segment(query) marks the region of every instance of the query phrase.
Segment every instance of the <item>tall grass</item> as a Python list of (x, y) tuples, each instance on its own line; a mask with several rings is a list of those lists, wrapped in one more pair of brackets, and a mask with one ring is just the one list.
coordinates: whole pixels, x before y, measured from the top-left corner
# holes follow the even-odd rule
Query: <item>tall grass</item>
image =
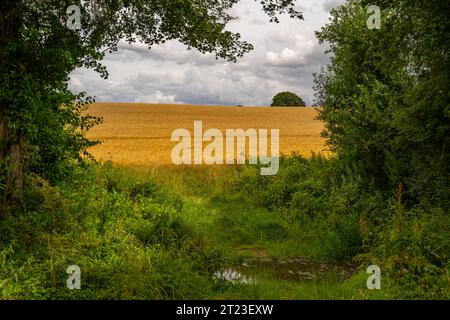
[[(53, 186), (36, 176), (28, 176), (22, 206), (0, 222), (0, 299), (163, 299), (244, 298), (248, 299), (369, 298), (449, 298), (449, 223), (446, 212), (437, 207), (407, 207), (400, 187), (393, 196), (380, 193), (354, 171), (335, 158), (327, 159), (318, 156), (308, 159), (296, 155), (282, 159), (279, 174), (272, 177), (259, 176), (259, 168), (251, 166), (130, 168), (113, 166), (109, 163), (78, 168), (71, 176)], [(353, 278), (343, 281), (332, 277), (310, 282), (289, 282), (264, 276), (254, 284), (238, 285), (215, 279), (214, 273), (229, 265), (251, 259), (285, 259), (294, 257), (352, 262), (360, 266)], [(382, 291), (370, 291), (365, 288), (365, 267), (375, 263), (382, 268)], [(66, 268), (77, 264), (81, 269), (82, 289), (70, 291), (66, 286)]]
[(255, 203), (261, 205), (290, 223), (298, 225), (298, 246), (305, 248), (303, 254), (324, 259), (352, 260), (360, 264), (361, 269), (373, 264), (379, 265), (390, 288), (388, 297), (403, 298), (450, 298), (450, 255), (450, 221), (445, 209), (426, 201), (411, 206), (404, 197), (404, 187), (400, 184), (394, 194), (384, 193), (376, 188), (374, 184), (358, 174), (358, 170), (341, 159), (335, 158), (326, 159), (319, 155), (306, 159), (298, 155), (282, 158), (279, 175), (269, 178), (259, 176), (256, 168), (249, 168), (242, 174), (238, 184), (242, 192)]

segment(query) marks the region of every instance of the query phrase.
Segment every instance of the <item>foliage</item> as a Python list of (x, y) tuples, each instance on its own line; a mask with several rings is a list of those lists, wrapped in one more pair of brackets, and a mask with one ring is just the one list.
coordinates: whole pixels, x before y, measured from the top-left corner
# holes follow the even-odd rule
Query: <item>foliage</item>
[[(362, 261), (382, 265), (390, 277), (399, 297), (417, 298), (448, 297), (449, 247), (448, 243), (450, 199), (450, 153), (448, 149), (450, 133), (449, 92), (449, 22), (445, 12), (449, 10), (449, 1), (436, 1), (423, 3), (400, 1), (366, 1), (352, 0), (332, 12), (331, 22), (316, 34), (321, 42), (327, 42), (333, 55), (331, 64), (324, 68), (315, 78), (317, 104), (321, 105), (319, 118), (325, 121), (326, 127), (325, 135), (332, 150), (336, 152), (342, 165), (352, 166), (354, 170), (345, 176), (362, 178), (355, 184), (366, 191), (369, 186), (377, 193), (376, 207), (369, 206), (367, 193), (361, 192), (363, 207), (371, 209), (365, 214), (360, 210), (360, 225), (365, 253), (356, 257)], [(379, 5), (382, 9), (382, 26), (380, 30), (369, 30), (366, 25), (367, 17), (365, 8), (369, 5)], [(346, 199), (351, 198), (351, 194), (342, 194)]]
[(383, 286), (387, 285), (388, 292), (386, 298), (448, 298), (450, 294), (448, 283), (450, 242), (448, 238), (450, 227), (447, 211), (437, 206), (429, 208), (427, 202), (409, 209), (405, 204), (403, 187), (399, 186), (394, 194), (387, 195), (377, 189), (376, 183), (367, 180), (359, 174), (359, 169), (338, 158), (325, 159), (318, 155), (308, 159), (294, 155), (288, 158), (282, 158), (278, 175), (269, 178), (260, 176), (255, 168), (245, 170), (237, 183), (241, 192), (256, 203), (266, 207), (289, 223), (297, 225), (300, 230), (300, 238), (296, 245), (301, 246), (304, 242), (308, 243), (309, 249), (308, 255), (322, 259), (353, 260), (363, 267), (375, 264), (381, 267), (383, 275)]
[[(90, 166), (82, 170), (77, 168), (71, 176), (53, 188), (44, 180), (35, 176), (29, 177), (25, 192), (25, 200), (14, 217), (10, 216), (0, 221), (0, 299), (160, 299), (204, 298), (213, 288), (212, 270), (217, 270), (223, 258), (219, 251), (206, 245), (201, 234), (193, 230), (192, 225), (183, 219), (181, 197), (150, 179), (143, 179), (138, 176), (127, 174), (108, 165), (100, 167)], [(67, 275), (66, 270), (69, 265), (79, 265), (82, 271), (82, 290), (69, 291), (66, 286)], [(136, 195), (136, 189), (148, 190), (147, 185), (156, 186), (157, 193), (144, 191)]]
[(288, 92), (281, 92), (274, 96), (271, 106), (274, 107), (295, 107), (304, 106), (306, 105), (302, 98), (295, 94), (296, 93)]
[[(29, 177), (25, 190), (26, 200), (16, 214), (0, 221), (0, 299), (134, 299), (273, 298), (449, 298), (448, 277), (449, 227), (445, 212), (437, 208), (427, 211), (421, 208), (410, 210), (405, 207), (401, 189), (393, 196), (385, 198), (340, 160), (317, 157), (310, 159), (295, 156), (282, 159), (279, 175), (263, 178), (256, 167), (193, 170), (182, 168), (167, 174), (167, 169), (145, 173), (113, 167), (109, 164), (76, 169), (72, 175), (53, 186), (37, 176)], [(250, 255), (281, 259), (298, 256), (312, 259), (348, 261), (352, 257), (362, 269), (344, 283), (332, 278), (310, 283), (290, 283), (277, 279), (263, 278), (253, 286), (234, 286), (214, 280), (213, 273), (232, 263), (239, 263)], [(365, 290), (365, 265), (378, 264), (382, 269), (382, 290), (378, 293)], [(82, 290), (67, 290), (65, 269), (74, 263), (82, 269)]]
[[(410, 204), (425, 201), (450, 208), (450, 162), (449, 141), (450, 134), (449, 91), (449, 23), (446, 12), (450, 9), (448, 1), (437, 1), (420, 3), (403, 1), (365, 1), (353, 0), (331, 12), (331, 22), (316, 34), (320, 41), (329, 43), (333, 62), (316, 75), (317, 104), (321, 106), (320, 119), (324, 120), (326, 125), (325, 135), (331, 148), (350, 161), (360, 163), (362, 175), (375, 180), (379, 188), (392, 193), (400, 183), (405, 187), (405, 196)], [(367, 17), (365, 7), (370, 4), (382, 7), (382, 25), (380, 30), (369, 30), (366, 25)]]

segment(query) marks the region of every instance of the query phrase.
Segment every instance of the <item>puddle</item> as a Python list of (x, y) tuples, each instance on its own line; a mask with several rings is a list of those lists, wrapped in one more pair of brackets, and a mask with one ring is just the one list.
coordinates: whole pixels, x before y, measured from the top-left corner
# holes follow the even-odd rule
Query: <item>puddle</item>
[(255, 282), (254, 278), (245, 276), (241, 273), (232, 269), (226, 269), (223, 271), (218, 271), (214, 273), (213, 278), (214, 279), (220, 279), (228, 281), (233, 283), (246, 284), (251, 284)]
[(261, 258), (257, 259), (246, 260), (239, 264), (234, 264), (222, 271), (215, 272), (215, 277), (236, 283), (250, 284), (254, 282), (259, 278), (274, 279), (295, 282), (299, 282), (317, 280), (327, 277), (332, 277), (338, 280), (344, 280), (350, 277), (355, 271), (355, 267), (348, 263), (343, 263), (321, 262), (309, 260), (301, 258), (282, 260)]

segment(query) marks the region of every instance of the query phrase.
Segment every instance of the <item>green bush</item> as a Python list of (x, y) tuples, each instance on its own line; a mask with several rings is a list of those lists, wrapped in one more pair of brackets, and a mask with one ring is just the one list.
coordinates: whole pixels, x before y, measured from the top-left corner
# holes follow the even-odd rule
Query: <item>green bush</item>
[(288, 158), (282, 157), (279, 174), (271, 177), (261, 177), (257, 168), (249, 168), (242, 173), (238, 184), (240, 192), (282, 217), (291, 224), (297, 224), (304, 236), (297, 241), (307, 241), (308, 245), (317, 249), (311, 251), (317, 258), (358, 261), (363, 266), (375, 264), (379, 265), (390, 287), (391, 298), (448, 298), (450, 294), (448, 285), (450, 241), (450, 221), (446, 210), (426, 201), (413, 207), (407, 205), (407, 198), (401, 184), (394, 195), (378, 189), (375, 182), (368, 177), (363, 178), (358, 168), (349, 164), (345, 158), (332, 158), (328, 160), (316, 155), (309, 160), (295, 154)]
[[(0, 299), (189, 299), (206, 297), (213, 289), (212, 270), (223, 263), (221, 251), (210, 249), (205, 242), (181, 216), (183, 201), (181, 196), (170, 191), (151, 180), (106, 164), (102, 166), (93, 165), (75, 170), (69, 178), (53, 186), (36, 176), (30, 176), (27, 180), (24, 200), (14, 213), (0, 221)], [(66, 288), (67, 275), (66, 270), (69, 265), (79, 265), (82, 272), (82, 290), (71, 291)]]

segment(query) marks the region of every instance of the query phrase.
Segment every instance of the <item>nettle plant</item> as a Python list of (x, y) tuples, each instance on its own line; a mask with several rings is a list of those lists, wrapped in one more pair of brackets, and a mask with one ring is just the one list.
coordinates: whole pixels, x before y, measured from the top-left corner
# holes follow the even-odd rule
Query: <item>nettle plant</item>
[[(86, 148), (95, 143), (85, 139), (85, 132), (101, 119), (82, 115), (83, 108), (94, 100), (82, 94), (74, 95), (68, 89), (69, 74), (76, 68), (83, 67), (96, 70), (103, 78), (108, 78), (108, 72), (101, 62), (106, 53), (116, 51), (120, 39), (132, 43), (139, 41), (151, 47), (172, 40), (178, 40), (189, 48), (195, 48), (203, 53), (215, 53), (216, 57), (233, 62), (252, 49), (252, 45), (242, 40), (240, 35), (226, 30), (226, 24), (235, 19), (230, 13), (230, 9), (241, 0), (94, 0), (90, 1), (60, 0), (1, 0), (0, 7), (0, 153), (1, 172), (0, 187), (2, 198), (1, 212), (5, 212), (14, 202), (22, 188), (24, 172), (33, 172), (50, 179), (59, 179), (72, 159), (81, 160)], [(295, 19), (302, 19), (302, 13), (297, 10), (293, 0), (260, 0), (262, 10), (266, 12), (271, 22), (278, 22), (278, 14), (286, 14)], [(74, 13), (78, 14), (79, 7), (79, 25), (75, 28), (67, 28)]]

